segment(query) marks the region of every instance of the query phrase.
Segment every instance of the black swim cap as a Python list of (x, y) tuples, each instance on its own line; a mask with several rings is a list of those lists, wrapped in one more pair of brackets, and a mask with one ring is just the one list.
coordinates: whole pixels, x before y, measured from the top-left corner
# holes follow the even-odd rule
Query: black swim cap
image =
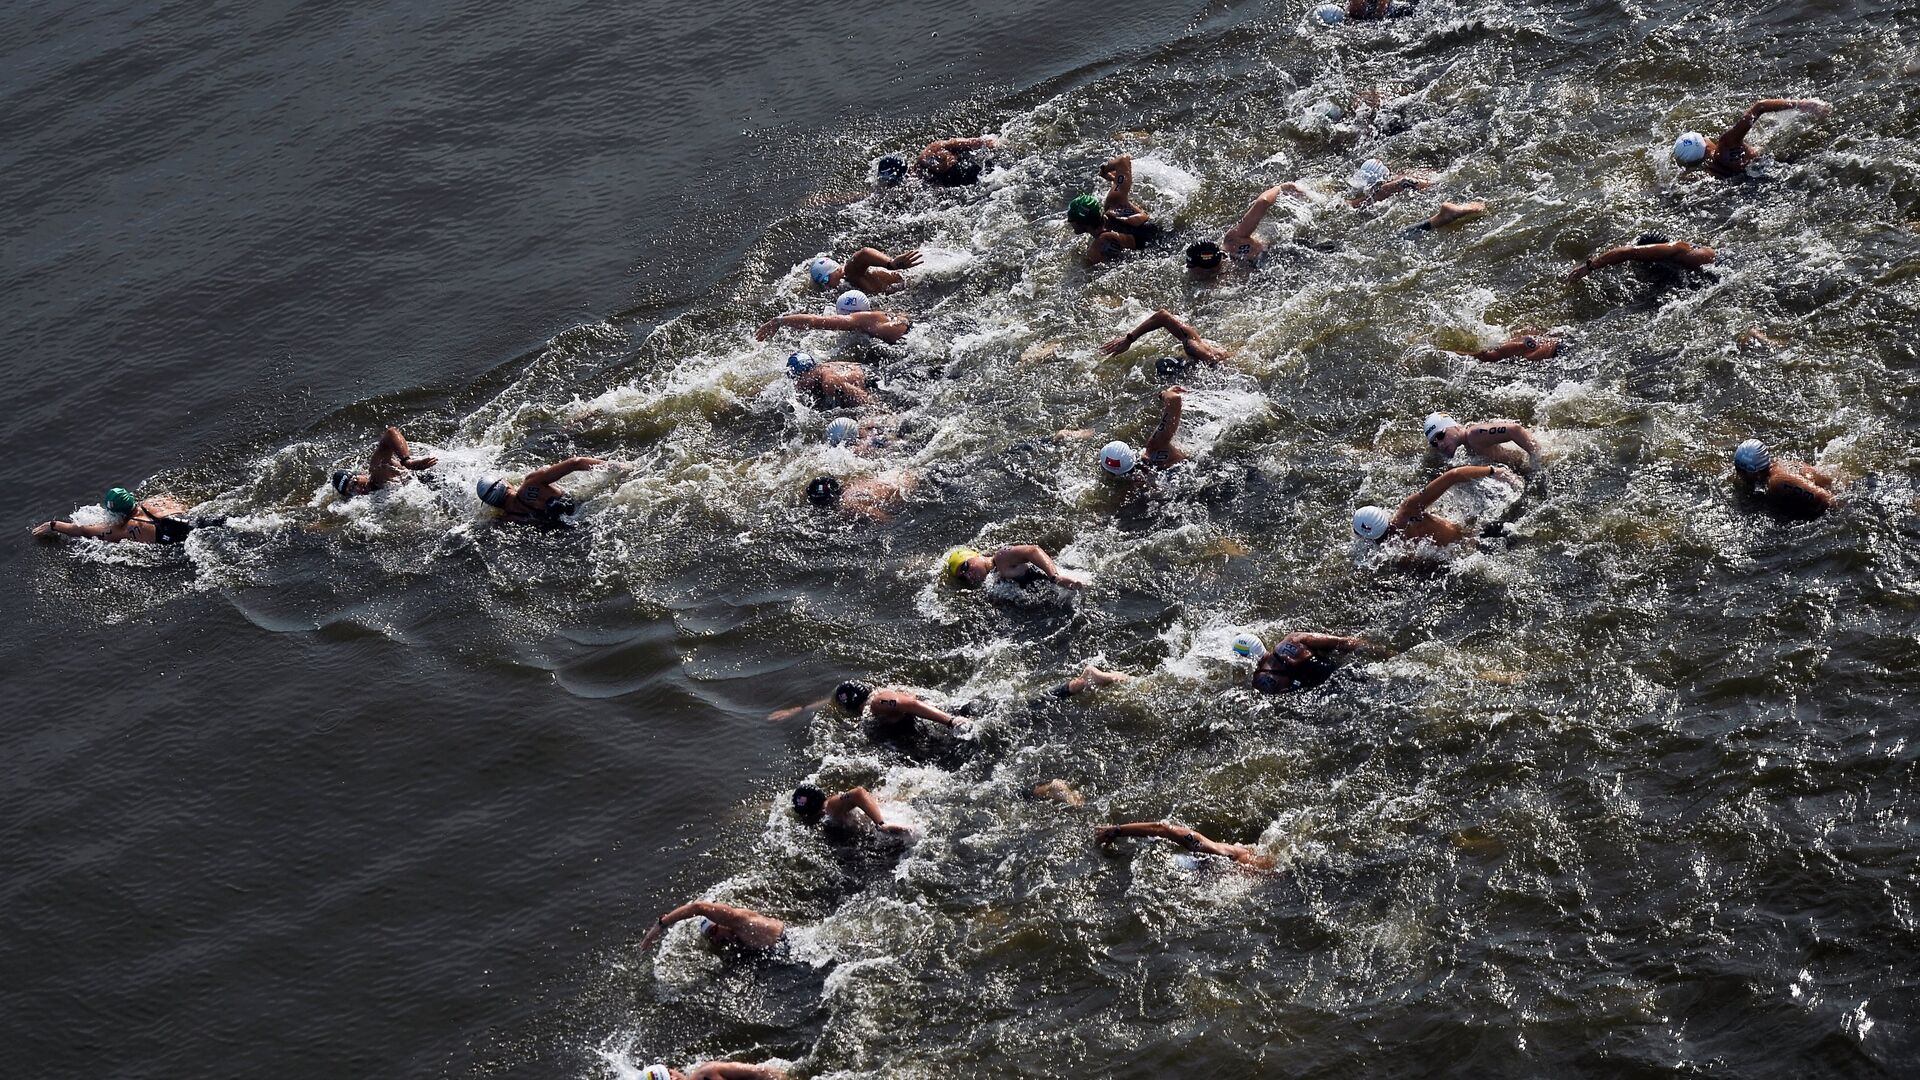
[(1203, 241), (1190, 245), (1186, 250), (1188, 268), (1210, 270), (1217, 269), (1223, 264), (1223, 255), (1218, 245), (1211, 241)]
[(338, 470), (333, 473), (331, 479), (332, 487), (343, 497), (351, 497), (352, 493), (348, 488), (354, 474), (346, 470)]
[(905, 162), (899, 157), (890, 155), (880, 159), (877, 165), (878, 178), (882, 184), (890, 186), (899, 184), (906, 175), (908, 170)]
[(810, 824), (819, 821), (824, 814), (826, 795), (821, 789), (812, 785), (803, 784), (797, 787), (792, 794), (792, 807), (798, 817)]
[(837, 685), (834, 694), (834, 699), (841, 707), (853, 712), (861, 711), (874, 690), (871, 684), (850, 680)]
[(1647, 233), (1640, 236), (1636, 242), (1640, 245), (1663, 244), (1671, 243), (1670, 238), (1664, 235), (1655, 233)]
[(1154, 365), (1156, 373), (1164, 378), (1171, 379), (1175, 378), (1186, 372), (1191, 366), (1192, 362), (1182, 358), (1169, 356), (1157, 359)]
[(838, 480), (830, 476), (821, 476), (810, 482), (806, 490), (808, 500), (814, 505), (820, 507), (830, 507), (838, 503), (842, 493), (842, 486)]

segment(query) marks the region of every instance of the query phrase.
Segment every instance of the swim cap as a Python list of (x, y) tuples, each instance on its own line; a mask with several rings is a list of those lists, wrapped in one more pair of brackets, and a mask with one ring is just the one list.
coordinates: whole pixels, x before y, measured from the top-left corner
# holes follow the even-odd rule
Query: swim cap
[(1133, 450), (1121, 441), (1112, 441), (1102, 448), (1099, 461), (1101, 468), (1112, 475), (1123, 476), (1130, 472), (1136, 464), (1136, 456)]
[(850, 711), (857, 712), (863, 709), (874, 688), (871, 685), (858, 681), (848, 680), (838, 685), (834, 692), (834, 700), (842, 707)]
[(116, 487), (108, 490), (103, 497), (101, 505), (112, 513), (122, 516), (130, 516), (137, 507), (137, 500), (129, 490), (120, 487)]
[(1171, 380), (1187, 371), (1194, 364), (1190, 359), (1169, 356), (1156, 359), (1154, 364), (1156, 373), (1162, 377)]
[(1423, 430), (1425, 437), (1430, 444), (1436, 443), (1445, 433), (1450, 428), (1456, 426), (1456, 422), (1452, 417), (1436, 412), (1429, 415), (1423, 422)]
[(503, 479), (482, 477), (476, 481), (476, 494), (483, 503), (497, 508), (504, 507), (508, 498), (508, 485)]
[(849, 290), (839, 297), (835, 305), (836, 310), (842, 315), (849, 315), (859, 312), (871, 311), (871, 304), (865, 293), (859, 290)]
[(1097, 222), (1104, 217), (1103, 203), (1093, 195), (1082, 194), (1073, 198), (1068, 205), (1067, 217), (1070, 222), (1080, 223)]
[(1734, 465), (1743, 472), (1766, 472), (1772, 464), (1771, 455), (1763, 443), (1756, 439), (1748, 439), (1738, 446), (1734, 454)]
[(1314, 10), (1314, 15), (1325, 25), (1336, 25), (1346, 20), (1347, 14), (1345, 9), (1333, 4), (1322, 4)]
[(1219, 269), (1224, 259), (1219, 245), (1211, 241), (1202, 241), (1191, 245), (1186, 250), (1187, 267), (1206, 270)]
[(1377, 541), (1385, 537), (1390, 524), (1391, 518), (1387, 511), (1377, 506), (1365, 506), (1356, 510), (1353, 517), (1353, 529), (1357, 535), (1368, 540)]
[(858, 436), (858, 423), (852, 417), (838, 417), (827, 426), (826, 437), (829, 444), (834, 445), (850, 442)]
[(943, 575), (951, 578), (958, 576), (964, 563), (980, 554), (977, 550), (966, 547), (954, 547), (946, 552), (942, 560)]
[(640, 1073), (639, 1080), (672, 1080), (672, 1074), (668, 1067), (663, 1064), (657, 1063), (649, 1066)]
[(1683, 165), (1697, 165), (1706, 159), (1708, 147), (1704, 136), (1697, 132), (1687, 132), (1678, 137), (1673, 145), (1672, 155), (1676, 161)]
[(817, 821), (823, 816), (826, 799), (826, 795), (820, 788), (810, 785), (802, 784), (793, 791), (791, 799), (792, 807), (797, 816), (810, 823)]
[(808, 500), (815, 506), (828, 507), (835, 505), (839, 500), (843, 490), (840, 481), (830, 476), (821, 476), (811, 481), (806, 490)]
[(1389, 170), (1380, 160), (1370, 158), (1364, 162), (1348, 181), (1349, 186), (1363, 190), (1370, 189), (1386, 179)]
[(351, 497), (353, 493), (348, 489), (354, 475), (346, 470), (337, 470), (332, 474), (331, 483), (334, 489), (343, 497)]
[(841, 267), (828, 256), (819, 256), (810, 263), (808, 270), (809, 281), (816, 287), (826, 287), (831, 284), (831, 278), (833, 273)]
[(906, 175), (908, 168), (905, 162), (899, 157), (890, 155), (880, 159), (877, 164), (877, 172), (879, 180), (886, 185), (897, 185)]
[(817, 365), (817, 361), (811, 355), (804, 352), (797, 352), (789, 355), (786, 362), (789, 375), (793, 377), (797, 377), (814, 369)]
[(1251, 633), (1244, 632), (1235, 636), (1232, 643), (1232, 651), (1238, 656), (1245, 658), (1256, 658), (1264, 654), (1265, 650), (1264, 644), (1259, 637)]

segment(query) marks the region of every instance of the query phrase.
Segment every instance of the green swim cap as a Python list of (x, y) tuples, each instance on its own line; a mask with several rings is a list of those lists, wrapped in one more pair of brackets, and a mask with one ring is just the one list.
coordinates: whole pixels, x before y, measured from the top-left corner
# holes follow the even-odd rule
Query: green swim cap
[(1067, 216), (1070, 221), (1080, 221), (1095, 220), (1103, 217), (1104, 213), (1101, 201), (1093, 195), (1082, 194), (1072, 199), (1068, 205)]
[(119, 487), (115, 487), (108, 490), (103, 497), (102, 504), (105, 508), (114, 513), (123, 516), (130, 516), (136, 508), (137, 501), (134, 495), (126, 489)]

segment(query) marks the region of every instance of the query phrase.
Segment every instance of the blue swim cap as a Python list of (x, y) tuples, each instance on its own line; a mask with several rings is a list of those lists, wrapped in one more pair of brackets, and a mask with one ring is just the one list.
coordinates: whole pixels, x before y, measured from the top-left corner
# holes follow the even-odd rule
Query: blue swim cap
[(1772, 463), (1771, 455), (1763, 443), (1756, 439), (1748, 439), (1738, 446), (1734, 454), (1734, 463), (1740, 471), (1757, 473), (1767, 471)]
[(789, 375), (796, 377), (811, 371), (818, 366), (818, 362), (811, 355), (804, 352), (797, 352), (789, 355), (786, 362)]
[(853, 441), (858, 436), (858, 423), (852, 417), (839, 417), (832, 421), (828, 426), (826, 433), (827, 440), (832, 446)]
[(1313, 14), (1325, 25), (1336, 25), (1346, 20), (1347, 14), (1344, 8), (1329, 3), (1321, 5), (1314, 10)]
[(483, 477), (476, 481), (475, 491), (478, 497), (483, 503), (496, 508), (502, 507), (507, 503), (509, 486), (503, 479)]

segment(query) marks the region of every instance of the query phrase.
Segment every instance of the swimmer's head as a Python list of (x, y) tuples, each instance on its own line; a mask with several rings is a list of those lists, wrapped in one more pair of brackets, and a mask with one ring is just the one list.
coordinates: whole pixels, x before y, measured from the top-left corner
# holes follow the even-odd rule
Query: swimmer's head
[(1186, 250), (1186, 265), (1190, 273), (1196, 276), (1207, 277), (1217, 275), (1224, 266), (1224, 256), (1218, 244), (1211, 241), (1202, 241), (1191, 245)]
[(1430, 446), (1443, 452), (1458, 448), (1456, 433), (1462, 431), (1460, 426), (1451, 416), (1436, 412), (1427, 416), (1423, 423), (1423, 433)]
[(812, 785), (804, 784), (797, 787), (792, 793), (791, 802), (794, 813), (803, 821), (809, 824), (817, 823), (824, 815), (827, 796), (821, 789)]
[(991, 568), (991, 562), (976, 550), (965, 547), (956, 547), (949, 550), (942, 558), (942, 572), (945, 577), (956, 582), (971, 585), (979, 585), (986, 579)]
[(1136, 464), (1136, 456), (1134, 451), (1124, 443), (1116, 440), (1105, 445), (1100, 452), (1099, 463), (1101, 468), (1110, 475), (1123, 476), (1131, 472)]
[(848, 290), (839, 297), (835, 304), (836, 311), (843, 316), (872, 310), (872, 306), (866, 294), (859, 290)]
[(1733, 457), (1735, 468), (1743, 474), (1764, 474), (1770, 470), (1772, 463), (1770, 452), (1759, 439), (1748, 439), (1740, 444), (1736, 449)]
[(878, 180), (883, 186), (896, 186), (907, 176), (908, 166), (901, 157), (889, 155), (880, 159), (876, 166)]
[(825, 288), (832, 284), (834, 274), (840, 270), (840, 265), (825, 255), (816, 258), (809, 264), (808, 271), (809, 280), (814, 287)]
[(1097, 230), (1104, 221), (1105, 216), (1102, 202), (1095, 195), (1083, 194), (1073, 198), (1068, 205), (1066, 214), (1068, 222), (1075, 232), (1087, 232)]
[(809, 354), (804, 352), (795, 352), (787, 358), (786, 365), (789, 376), (796, 378), (813, 370), (818, 366), (817, 360)]
[(1232, 643), (1232, 650), (1234, 654), (1243, 658), (1257, 658), (1265, 653), (1264, 644), (1258, 636), (1248, 632), (1243, 632), (1235, 636)]
[(1313, 14), (1322, 24), (1332, 26), (1345, 21), (1347, 14), (1345, 8), (1332, 4), (1323, 4), (1314, 9)]
[(102, 499), (102, 506), (111, 513), (123, 517), (129, 517), (137, 507), (137, 500), (133, 494), (125, 488), (117, 487), (107, 490)]
[(843, 489), (841, 483), (832, 476), (820, 476), (811, 481), (806, 490), (808, 501), (816, 507), (828, 508), (837, 505), (841, 497)]
[(857, 713), (863, 710), (874, 689), (870, 684), (849, 679), (839, 684), (834, 691), (834, 701), (842, 708), (850, 712)]
[(1636, 245), (1652, 245), (1667, 244), (1672, 242), (1668, 236), (1658, 233), (1643, 233), (1635, 241)]
[(1159, 358), (1155, 361), (1155, 371), (1160, 377), (1171, 380), (1175, 379), (1186, 372), (1192, 366), (1193, 360), (1181, 357), (1168, 356)]
[(840, 417), (833, 420), (828, 426), (826, 432), (827, 441), (831, 445), (838, 445), (851, 442), (858, 436), (858, 423), (852, 417)]
[(331, 477), (331, 485), (342, 498), (350, 498), (359, 494), (365, 493), (365, 486), (356, 474), (346, 470), (336, 470)]
[(1377, 506), (1363, 506), (1354, 512), (1352, 526), (1356, 535), (1370, 541), (1379, 541), (1385, 537), (1389, 528), (1391, 517), (1385, 509)]
[(1708, 152), (1707, 142), (1704, 136), (1697, 132), (1686, 132), (1678, 137), (1673, 145), (1672, 155), (1677, 162), (1684, 166), (1694, 166), (1704, 161)]
[(1370, 190), (1387, 178), (1389, 171), (1382, 161), (1370, 158), (1365, 161), (1348, 180), (1349, 186), (1362, 191)]
[(649, 1066), (639, 1074), (639, 1080), (673, 1080), (672, 1072), (666, 1065), (658, 1063)]
[(476, 481), (475, 489), (477, 497), (485, 504), (500, 509), (506, 505), (509, 495), (509, 486), (504, 479), (498, 478), (482, 477)]

